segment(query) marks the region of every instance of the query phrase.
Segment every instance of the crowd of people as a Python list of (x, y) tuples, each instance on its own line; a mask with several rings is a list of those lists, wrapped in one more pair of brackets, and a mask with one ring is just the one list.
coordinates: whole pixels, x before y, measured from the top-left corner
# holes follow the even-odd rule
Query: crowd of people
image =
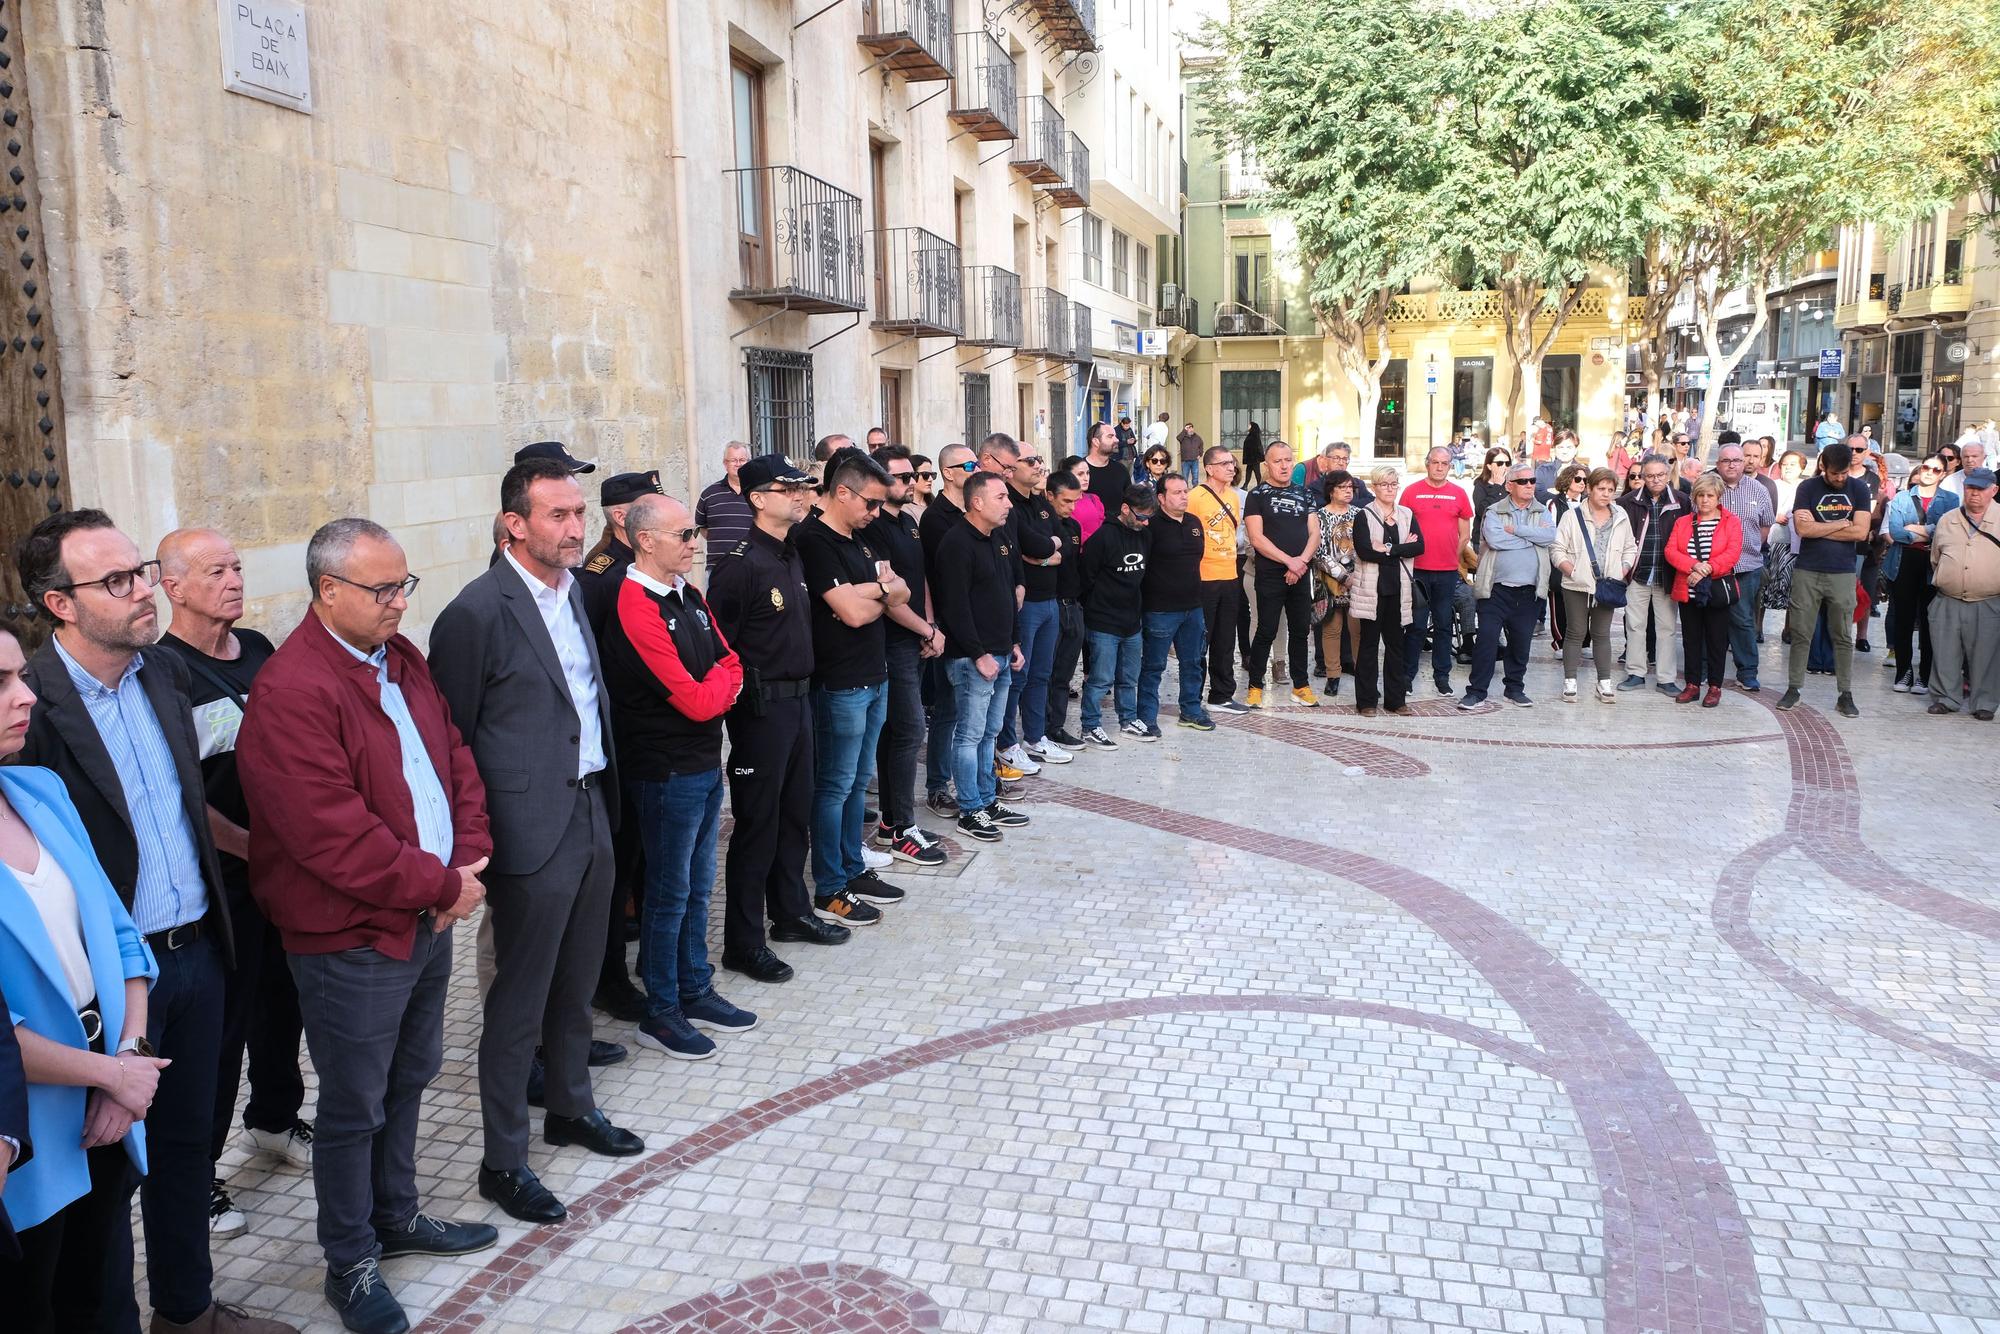
[[(1835, 711), (1852, 718), (1856, 633), (1885, 594), (1896, 691), (1989, 721), (2000, 702), (2000, 521), (1983, 441), (1971, 437), (1922, 461), (1900, 488), (1862, 437), (1823, 441), (1812, 459), (1723, 433), (1713, 464), (1692, 466), (1684, 434), (1593, 467), (1563, 432), (1540, 460), (1488, 449), (1469, 491), (1441, 446), (1408, 481), (1391, 465), (1358, 476), (1342, 443), (1301, 461), (1283, 439), (1257, 439), (1255, 476), (1187, 426), (1169, 452), (1163, 414), (1140, 452), (1109, 422), (1091, 429), (1084, 454), (1051, 461), (1003, 433), (918, 456), (879, 432), (820, 440), (810, 471), (733, 442), (691, 510), (646, 472), (602, 479), (603, 538), (586, 551), (588, 464), (554, 441), (524, 447), (501, 482), (491, 564), (434, 618), (426, 655), (400, 629), (418, 580), (393, 533), (360, 517), (326, 523), (306, 546), (307, 613), (279, 644), (245, 624), (243, 565), (226, 533), (179, 529), (149, 558), (100, 510), (52, 514), (22, 540), (15, 558), (41, 626), (0, 625), (0, 981), (12, 1023), (0, 1030), (0, 1279), (11, 1329), (137, 1331), (130, 1199), (139, 1196), (153, 1331), (284, 1331), (292, 1326), (214, 1300), (209, 1241), (249, 1226), (216, 1166), (233, 1134), (247, 1057), (241, 1141), (254, 1156), (312, 1172), (327, 1299), (351, 1331), (407, 1329), (383, 1261), (490, 1248), (495, 1228), (426, 1212), (415, 1173), (422, 1096), (440, 1068), (456, 924), (478, 914), (480, 1195), (532, 1224), (567, 1216), (529, 1163), (536, 1106), (545, 1145), (623, 1158), (646, 1146), (596, 1104), (590, 1071), (630, 1056), (594, 1034), (593, 1007), (629, 1024), (639, 1046), (675, 1059), (706, 1060), (759, 1017), (720, 994), (717, 969), (769, 986), (795, 975), (772, 945), (838, 946), (910, 897), (882, 871), (945, 864), (955, 847), (918, 824), (918, 800), (966, 841), (996, 844), (1031, 825), (1016, 803), (1030, 779), (1086, 753), (1160, 741), (1167, 664), (1178, 663), (1175, 725), (1198, 733), (1271, 702), (1316, 707), (1350, 676), (1359, 714), (1407, 714), (1420, 681), (1470, 711), (1493, 691), (1524, 708), (1532, 647), (1546, 625), (1572, 703), (1589, 653), (1599, 702), (1653, 684), (1680, 703), (1716, 707), (1728, 681), (1756, 693), (1765, 607), (1787, 609), (1785, 710), (1798, 706), (1811, 671), (1836, 677)], [(706, 947), (718, 856), (726, 899), (719, 961)], [(318, 1078), (314, 1120), (304, 1121), (301, 1039)], [(725, 787), (734, 824), (721, 849)]]

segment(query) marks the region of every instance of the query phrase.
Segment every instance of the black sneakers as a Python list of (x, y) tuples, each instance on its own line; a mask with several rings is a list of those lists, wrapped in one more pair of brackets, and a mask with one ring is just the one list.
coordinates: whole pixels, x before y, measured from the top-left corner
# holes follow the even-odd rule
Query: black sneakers
[(844, 889), (834, 895), (814, 898), (815, 908), (821, 917), (849, 927), (878, 924), (882, 919), (880, 911)]
[(885, 881), (873, 870), (865, 870), (862, 874), (851, 879), (845, 887), (845, 893), (868, 903), (879, 904), (894, 904), (903, 902), (906, 897), (905, 891)]
[(1028, 815), (1008, 809), (997, 802), (987, 808), (984, 814), (995, 824), (1003, 828), (1026, 826), (1030, 821)]
[(961, 815), (955, 824), (959, 832), (972, 839), (983, 842), (999, 842), (1003, 836), (987, 811), (981, 810)]

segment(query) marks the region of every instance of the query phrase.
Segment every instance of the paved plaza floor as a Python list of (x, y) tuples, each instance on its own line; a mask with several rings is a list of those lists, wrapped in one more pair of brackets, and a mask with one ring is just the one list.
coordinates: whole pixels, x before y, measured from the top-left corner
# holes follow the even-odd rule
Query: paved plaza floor
[[(1878, 655), (1856, 659), (1861, 720), (1835, 718), (1831, 680), (1811, 677), (1805, 709), (1777, 715), (1773, 688), (1704, 711), (1647, 691), (1565, 706), (1543, 641), (1529, 682), (1539, 706), (1467, 713), (1425, 697), (1410, 718), (1357, 718), (1350, 701), (1261, 714), (1088, 756), (1026, 784), (1032, 826), (994, 847), (957, 844), (941, 873), (890, 872), (912, 899), (841, 948), (780, 947), (799, 975), (783, 987), (718, 978), (763, 1024), (697, 1065), (641, 1050), (597, 1078), (600, 1104), (648, 1139), (647, 1156), (617, 1162), (538, 1145), (531, 1164), (573, 1211), (564, 1225), (529, 1229), (480, 1200), (471, 932), (462, 928), (443, 1073), (427, 1098), (420, 1171), (431, 1210), (500, 1224), (500, 1248), (452, 1262), (388, 1261), (384, 1273), (426, 1331), (1203, 1331), (2000, 1331), (2000, 893), (1992, 867), (2000, 798), (1995, 725), (1923, 716), (1924, 700), (1892, 695)], [(308, 1177), (247, 1162), (235, 1147), (224, 1166), (251, 1229), (216, 1246), (219, 1296), (329, 1331)], [(1783, 683), (1774, 641), (1763, 680)], [(600, 1015), (599, 1036), (631, 1040)]]

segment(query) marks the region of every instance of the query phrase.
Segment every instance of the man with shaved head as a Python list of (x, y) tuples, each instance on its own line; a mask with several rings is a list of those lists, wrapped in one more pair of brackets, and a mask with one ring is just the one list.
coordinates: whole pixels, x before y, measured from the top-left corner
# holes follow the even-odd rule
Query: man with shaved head
[[(199, 743), (208, 822), (220, 857), (225, 900), (236, 942), (235, 963), (225, 976), (224, 1017), (210, 1151), (219, 1163), (231, 1129), (246, 1045), (251, 1088), (244, 1114), (246, 1140), (253, 1153), (300, 1170), (310, 1168), (313, 1130), (299, 1115), (305, 1096), (297, 1055), (302, 1034), (297, 992), (280, 941), (252, 899), (248, 854), (248, 813), (234, 749), (255, 675), (276, 650), (265, 635), (236, 627), (245, 612), (242, 564), (227, 536), (211, 529), (185, 528), (170, 533), (158, 546), (162, 588), (172, 619), (158, 646), (177, 655), (189, 668), (194, 727)], [(233, 1236), (247, 1225), (219, 1175), (211, 1187), (210, 1228), (213, 1236)]]

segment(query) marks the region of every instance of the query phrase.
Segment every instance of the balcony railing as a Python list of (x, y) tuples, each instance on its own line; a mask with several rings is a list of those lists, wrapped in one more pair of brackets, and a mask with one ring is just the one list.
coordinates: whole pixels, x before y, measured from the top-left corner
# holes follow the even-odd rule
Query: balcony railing
[(1192, 298), (1182, 297), (1171, 303), (1161, 302), (1155, 320), (1158, 326), (1179, 328), (1191, 333), (1196, 332), (1198, 317), (1198, 305)]
[(970, 266), (963, 269), (964, 327), (961, 342), (970, 346), (1019, 348), (1023, 340), (1023, 316), (1022, 291), (1018, 275), (998, 266)]
[(1064, 180), (1048, 188), (1050, 197), (1063, 208), (1086, 208), (1090, 202), (1090, 157), (1088, 148), (1075, 132), (1067, 132)]
[(1226, 164), (1221, 174), (1222, 199), (1230, 200), (1243, 199), (1264, 193), (1269, 187), (1260, 167), (1253, 164)]
[(1042, 21), (1057, 50), (1082, 52), (1096, 50), (1095, 22), (1096, 0), (1029, 0), (1029, 7)]
[(1025, 353), (1039, 355), (1056, 360), (1070, 359), (1074, 337), (1074, 328), (1068, 300), (1057, 289), (1041, 287), (1026, 290), (1023, 294), (1024, 323), (1021, 350)]
[(878, 56), (887, 68), (900, 72), (909, 82), (928, 82), (953, 78), (952, 0), (863, 0), (863, 27), (859, 43)]
[(1218, 303), (1214, 318), (1214, 336), (1278, 336), (1286, 332), (1286, 302), (1267, 300), (1253, 303), (1232, 302)]
[(875, 328), (924, 336), (956, 336), (964, 331), (964, 298), (959, 247), (924, 228), (906, 227), (873, 232), (877, 263)]
[(1070, 359), (1080, 364), (1088, 364), (1093, 360), (1094, 337), (1093, 323), (1094, 317), (1092, 309), (1078, 302), (1071, 302), (1072, 335), (1070, 353)]
[(1015, 139), (1019, 122), (1015, 64), (1005, 48), (983, 29), (955, 34), (955, 58), (950, 119), (974, 139), (984, 141)]
[(1054, 185), (1063, 181), (1067, 165), (1066, 128), (1062, 117), (1048, 98), (1039, 94), (1021, 98), (1020, 133), (1012, 148), (1010, 164), (1016, 172), (1026, 179), (1037, 184)]
[(728, 169), (729, 185), (735, 197), (739, 255), (738, 279), (730, 298), (809, 312), (859, 312), (866, 309), (860, 198), (791, 166)]

